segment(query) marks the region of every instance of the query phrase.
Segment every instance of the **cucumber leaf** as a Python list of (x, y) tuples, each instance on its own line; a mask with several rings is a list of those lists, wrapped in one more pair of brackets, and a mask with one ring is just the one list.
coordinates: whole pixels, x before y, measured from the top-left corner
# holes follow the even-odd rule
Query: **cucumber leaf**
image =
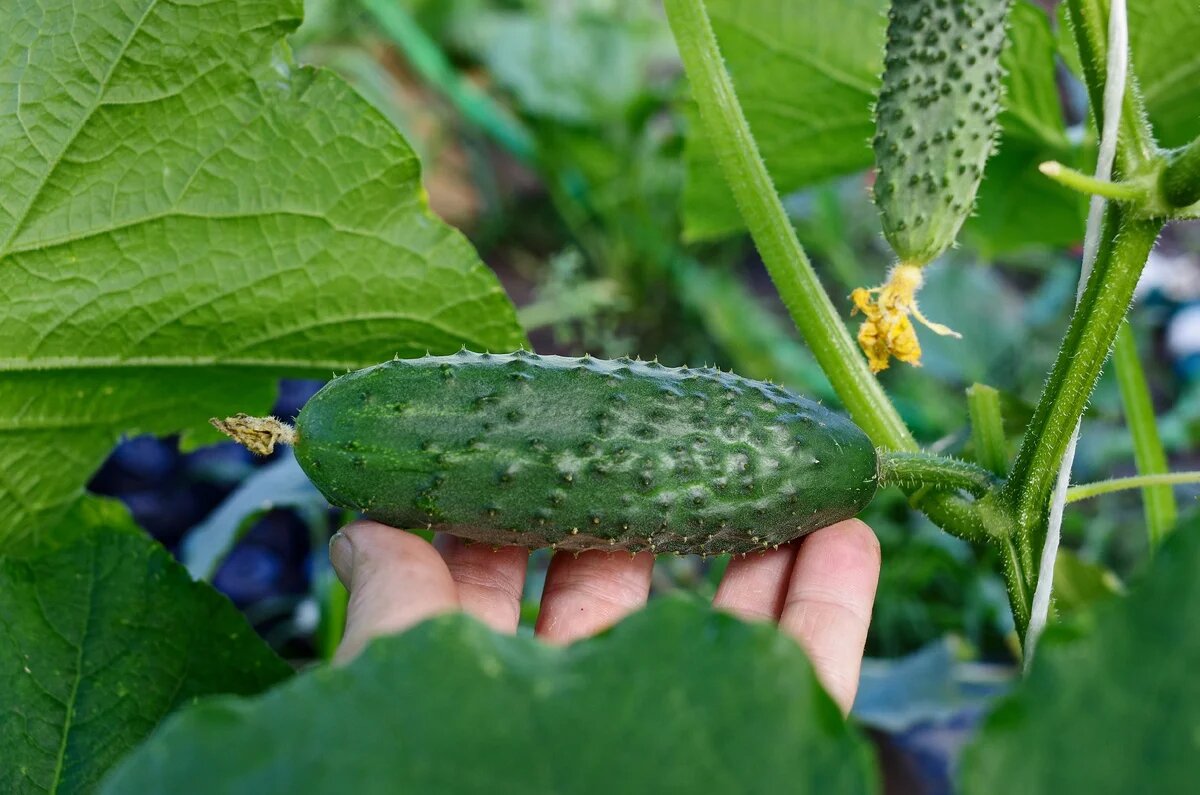
[(1030, 794), (1076, 792), (1098, 795), (1151, 791), (1159, 795), (1195, 793), (1200, 737), (1200, 635), (1196, 630), (1200, 615), (1200, 517), (1194, 517), (1170, 535), (1157, 552), (1152, 568), (1127, 598), (1104, 598), (1091, 612), (1082, 611), (1069, 622), (1049, 628), (1040, 643), (1030, 676), (992, 712), (964, 759), (964, 792), (993, 794), (1002, 781), (1004, 791)]
[(229, 601), (206, 585), (195, 583), (161, 546), (138, 529), (120, 503), (88, 497), (75, 505), (44, 543), (0, 558), (0, 716), (0, 791), (14, 794), (56, 792), (61, 795), (93, 791), (103, 773), (154, 729), (167, 713), (204, 695), (219, 693), (254, 694), (289, 676), (292, 670), (259, 639)]
[(877, 791), (869, 748), (818, 685), (799, 646), (767, 624), (746, 624), (691, 600), (661, 598), (603, 635), (561, 649), (531, 638), (499, 635), (460, 615), (434, 619), (400, 635), (377, 640), (349, 667), (314, 669), (259, 698), (210, 700), (181, 713), (115, 770), (101, 789), (105, 793), (260, 793), (266, 790), (297, 794), (352, 791), (365, 795), (400, 792), (481, 793), (739, 792), (858, 793)]
[(0, 547), (36, 537), (77, 499), (86, 481), (122, 433), (203, 431), (211, 416), (268, 409), (280, 376), (324, 377), (392, 357), (471, 347), (509, 350), (524, 342), (511, 303), (465, 239), (427, 210), (416, 156), (390, 123), (332, 74), (295, 65), (280, 38), (298, 25), (301, 0), (217, 0), (201, 3), (71, 1), (0, 3), (0, 212), (0, 498)]

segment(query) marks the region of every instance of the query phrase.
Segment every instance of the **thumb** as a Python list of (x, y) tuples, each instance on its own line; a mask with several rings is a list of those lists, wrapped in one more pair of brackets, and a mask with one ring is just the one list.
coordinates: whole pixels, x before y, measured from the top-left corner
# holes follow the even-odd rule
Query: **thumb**
[(432, 545), (415, 535), (372, 521), (358, 521), (337, 532), (330, 541), (330, 559), (335, 572), (350, 593), (344, 637), (335, 657), (336, 662), (347, 662), (355, 656), (376, 636), (398, 632), (436, 614), (459, 608), (456, 586), (442, 558)]

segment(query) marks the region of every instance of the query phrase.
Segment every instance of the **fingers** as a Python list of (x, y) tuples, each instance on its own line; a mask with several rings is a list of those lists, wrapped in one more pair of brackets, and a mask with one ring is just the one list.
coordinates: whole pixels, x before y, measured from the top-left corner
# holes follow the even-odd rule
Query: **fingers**
[(350, 660), (374, 637), (399, 631), (441, 612), (457, 609), (459, 605), (454, 581), (442, 558), (432, 546), (418, 536), (371, 521), (357, 521), (346, 527), (331, 540), (330, 558), (338, 577), (350, 592), (345, 633), (335, 658), (339, 663)]
[(874, 534), (862, 521), (851, 519), (816, 532), (802, 540), (793, 568), (788, 591), (780, 618), (780, 626), (799, 640), (806, 651), (821, 682), (847, 715), (854, 701), (880, 567), (880, 546)]
[(515, 633), (519, 622), (521, 601), (528, 558), (528, 550), (515, 547), (494, 548), (484, 544), (469, 544), (455, 537), (441, 534), (434, 543), (442, 556), (457, 587), (459, 601), (463, 610), (499, 632)]
[(609, 553), (605, 551), (587, 551), (576, 556), (572, 553), (559, 553), (554, 556), (547, 573), (536, 633), (549, 642), (564, 643), (599, 632), (645, 604), (648, 596), (654, 559), (653, 553), (641, 553), (631, 558), (627, 553)]
[(735, 556), (730, 561), (713, 600), (714, 607), (729, 611), (745, 620), (778, 620), (785, 602), (791, 573), (799, 544), (794, 542), (763, 553), (752, 553), (743, 558)]

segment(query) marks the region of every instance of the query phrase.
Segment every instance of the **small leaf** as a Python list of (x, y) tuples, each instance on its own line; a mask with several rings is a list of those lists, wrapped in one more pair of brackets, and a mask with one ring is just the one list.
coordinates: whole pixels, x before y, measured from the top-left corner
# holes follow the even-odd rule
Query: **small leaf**
[(319, 668), (258, 699), (208, 701), (180, 715), (116, 770), (102, 790), (106, 793), (260, 793), (265, 789), (297, 795), (353, 789), (355, 793), (632, 792), (720, 792), (859, 793), (876, 791), (868, 748), (817, 684), (799, 646), (767, 624), (746, 624), (690, 601), (663, 598), (603, 635), (563, 649), (546, 646), (533, 638), (498, 635), (459, 615), (434, 619), (402, 635), (378, 640), (348, 668)]
[(1040, 642), (1031, 673), (1012, 695), (996, 708), (964, 758), (965, 793), (1017, 792), (1030, 795), (1080, 792), (1098, 795), (1152, 791), (1158, 795), (1195, 793), (1200, 744), (1200, 634), (1196, 630), (1200, 616), (1200, 517), (1195, 517), (1169, 536), (1157, 553), (1152, 569), (1127, 599), (1107, 599), (1069, 623), (1051, 627)]
[(229, 601), (206, 585), (194, 583), (163, 547), (139, 530), (119, 503), (88, 497), (76, 504), (43, 545), (0, 556), (0, 698), (0, 791), (7, 793), (90, 793), (106, 770), (151, 732), (166, 713), (201, 696), (217, 693), (254, 694), (287, 677), (292, 670), (261, 641)]

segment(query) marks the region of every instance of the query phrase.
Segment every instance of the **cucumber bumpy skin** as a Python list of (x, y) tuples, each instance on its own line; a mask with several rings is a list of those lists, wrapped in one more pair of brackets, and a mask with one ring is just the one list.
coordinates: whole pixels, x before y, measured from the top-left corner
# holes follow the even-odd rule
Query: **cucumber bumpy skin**
[(500, 355), (463, 351), (455, 355), (400, 359), (347, 374), (330, 382), (305, 405), (296, 420), (294, 444), (297, 461), (329, 501), (395, 527), (434, 529), (491, 545), (709, 554), (740, 553), (772, 547), (858, 513), (875, 495), (878, 481), (877, 453), (868, 437), (852, 422), (782, 388), (711, 369), (670, 368), (642, 361), (544, 356), (523, 352)]
[(1003, 86), (1003, 72), (1000, 59), (1006, 36), (1006, 22), (1011, 0), (893, 0), (890, 10), (883, 84), (876, 107), (877, 130), (873, 143), (878, 171), (874, 192), (886, 237), (902, 263), (922, 266), (932, 261), (953, 244), (961, 226), (972, 209), (986, 162), (994, 147)]

